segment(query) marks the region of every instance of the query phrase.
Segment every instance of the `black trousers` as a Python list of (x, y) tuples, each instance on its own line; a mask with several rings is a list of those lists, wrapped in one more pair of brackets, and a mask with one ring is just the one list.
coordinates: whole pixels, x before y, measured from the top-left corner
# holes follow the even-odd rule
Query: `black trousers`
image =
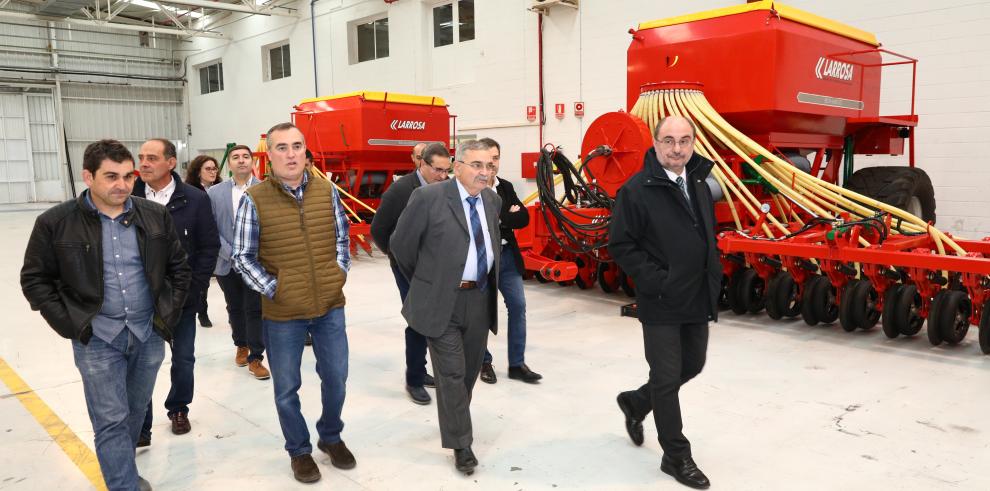
[(649, 381), (636, 390), (627, 392), (637, 419), (645, 419), (652, 409), (663, 453), (672, 458), (691, 457), (690, 441), (684, 436), (679, 397), (679, 388), (700, 373), (705, 365), (709, 331), (708, 323), (670, 324), (647, 324), (643, 323), (645, 355), (650, 368)]
[(220, 287), (224, 294), (233, 341), (236, 346), (249, 348), (248, 362), (263, 359), (264, 346), (262, 337), (261, 294), (246, 286), (240, 274), (232, 269), (227, 275), (217, 277)]

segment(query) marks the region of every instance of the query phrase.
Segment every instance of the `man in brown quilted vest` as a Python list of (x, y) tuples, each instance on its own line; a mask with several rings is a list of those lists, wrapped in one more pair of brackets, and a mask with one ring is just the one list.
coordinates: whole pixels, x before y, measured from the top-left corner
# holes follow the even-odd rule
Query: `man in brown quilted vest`
[(335, 187), (307, 166), (305, 138), (292, 123), (282, 123), (271, 128), (266, 136), (271, 175), (264, 181), (249, 188), (242, 198), (236, 215), (232, 260), (248, 286), (262, 294), (263, 331), (274, 387), (276, 408), (294, 476), (299, 482), (315, 482), (322, 476), (313, 458), (309, 431), (301, 410), (297, 392), (301, 384), (300, 365), (307, 333), (312, 336), (317, 371), (321, 380), (322, 412), (316, 424), (319, 449), (330, 455), (332, 465), (341, 469), (353, 469), (356, 460), (341, 439), (343, 424), (341, 416), (348, 370), (348, 343), (345, 328), (343, 287), (349, 266), (349, 224)]

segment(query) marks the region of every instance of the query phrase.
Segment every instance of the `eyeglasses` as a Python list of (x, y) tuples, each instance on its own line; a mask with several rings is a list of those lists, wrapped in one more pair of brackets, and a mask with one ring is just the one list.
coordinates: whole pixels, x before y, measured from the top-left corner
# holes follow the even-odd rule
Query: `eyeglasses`
[(671, 137), (666, 137), (659, 141), (660, 144), (665, 147), (690, 147), (693, 142), (693, 137), (685, 137), (679, 140), (675, 140)]
[(481, 162), (473, 161), (472, 162), (456, 161), (471, 167), (477, 171), (481, 171), (482, 169), (486, 169), (490, 172), (495, 172), (498, 168), (494, 163), (482, 164)]
[(204, 167), (206, 166), (202, 167), (202, 171), (210, 172), (214, 172), (218, 171), (218, 168), (216, 167)]
[(440, 168), (436, 167), (431, 164), (426, 163), (425, 166), (430, 168), (434, 173), (439, 174), (445, 174), (449, 175), (453, 173), (453, 169), (451, 168)]

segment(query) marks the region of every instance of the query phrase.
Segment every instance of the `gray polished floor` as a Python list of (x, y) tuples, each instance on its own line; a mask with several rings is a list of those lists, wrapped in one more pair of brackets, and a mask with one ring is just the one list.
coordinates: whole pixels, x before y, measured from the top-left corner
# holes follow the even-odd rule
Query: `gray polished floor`
[[(156, 421), (152, 447), (139, 451), (138, 468), (157, 490), (220, 489), (358, 489), (623, 490), (683, 488), (659, 470), (660, 453), (652, 420), (646, 422), (647, 443), (635, 448), (625, 435), (614, 394), (644, 382), (647, 374), (638, 322), (617, 316), (626, 297), (527, 281), (529, 332), (527, 363), (546, 378), (539, 386), (507, 379), (504, 333), (491, 340), (499, 381), (495, 386), (478, 383), (472, 407), (479, 469), (468, 479), (455, 472), (451, 453), (440, 448), (435, 405), (415, 406), (403, 392), (403, 328), (398, 297), (386, 259), (359, 255), (345, 287), (351, 360), (343, 437), (358, 458), (355, 470), (337, 471), (322, 453), (317, 457), (324, 480), (310, 487), (293, 482), (274, 408), (271, 381), (255, 381), (244, 368), (237, 368), (221, 293), (215, 282), (210, 291), (210, 311), (216, 327), (197, 330), (196, 396), (191, 408), (192, 433), (173, 436), (164, 417)], [(847, 334), (837, 326), (808, 327), (799, 320), (776, 322), (765, 316), (728, 315), (712, 329), (707, 369), (681, 391), (686, 433), (692, 441), (696, 460), (718, 490), (990, 489), (990, 357), (981, 356), (973, 331), (961, 346), (932, 348), (924, 338), (888, 340), (877, 330)], [(90, 448), (93, 436), (69, 342), (56, 336), (21, 296), (18, 277), (26, 241), (39, 206), (0, 209), (1, 303), (6, 321), (0, 331), (0, 356)], [(0, 383), (0, 490), (90, 489), (88, 480), (6, 385)], [(310, 351), (303, 358), (302, 406), (312, 428), (318, 415), (319, 385)], [(160, 408), (168, 387), (167, 359), (156, 386), (155, 405)]]

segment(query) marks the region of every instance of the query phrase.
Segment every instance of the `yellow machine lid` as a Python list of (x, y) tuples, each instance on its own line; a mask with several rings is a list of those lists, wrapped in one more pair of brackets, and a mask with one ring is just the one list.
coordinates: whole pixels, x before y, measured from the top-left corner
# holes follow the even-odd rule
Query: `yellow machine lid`
[(668, 26), (721, 17), (754, 11), (764, 10), (768, 11), (775, 10), (780, 17), (875, 46), (880, 45), (874, 34), (798, 9), (769, 0), (762, 0), (756, 2), (710, 10), (702, 12), (639, 23), (638, 30), (643, 30)]
[(368, 101), (374, 101), (381, 102), (383, 101), (410, 104), (421, 105), (446, 106), (445, 101), (441, 97), (424, 96), (387, 92), (365, 91), (356, 91), (347, 93), (315, 98), (310, 98), (302, 100), (300, 104), (324, 101), (359, 96)]

